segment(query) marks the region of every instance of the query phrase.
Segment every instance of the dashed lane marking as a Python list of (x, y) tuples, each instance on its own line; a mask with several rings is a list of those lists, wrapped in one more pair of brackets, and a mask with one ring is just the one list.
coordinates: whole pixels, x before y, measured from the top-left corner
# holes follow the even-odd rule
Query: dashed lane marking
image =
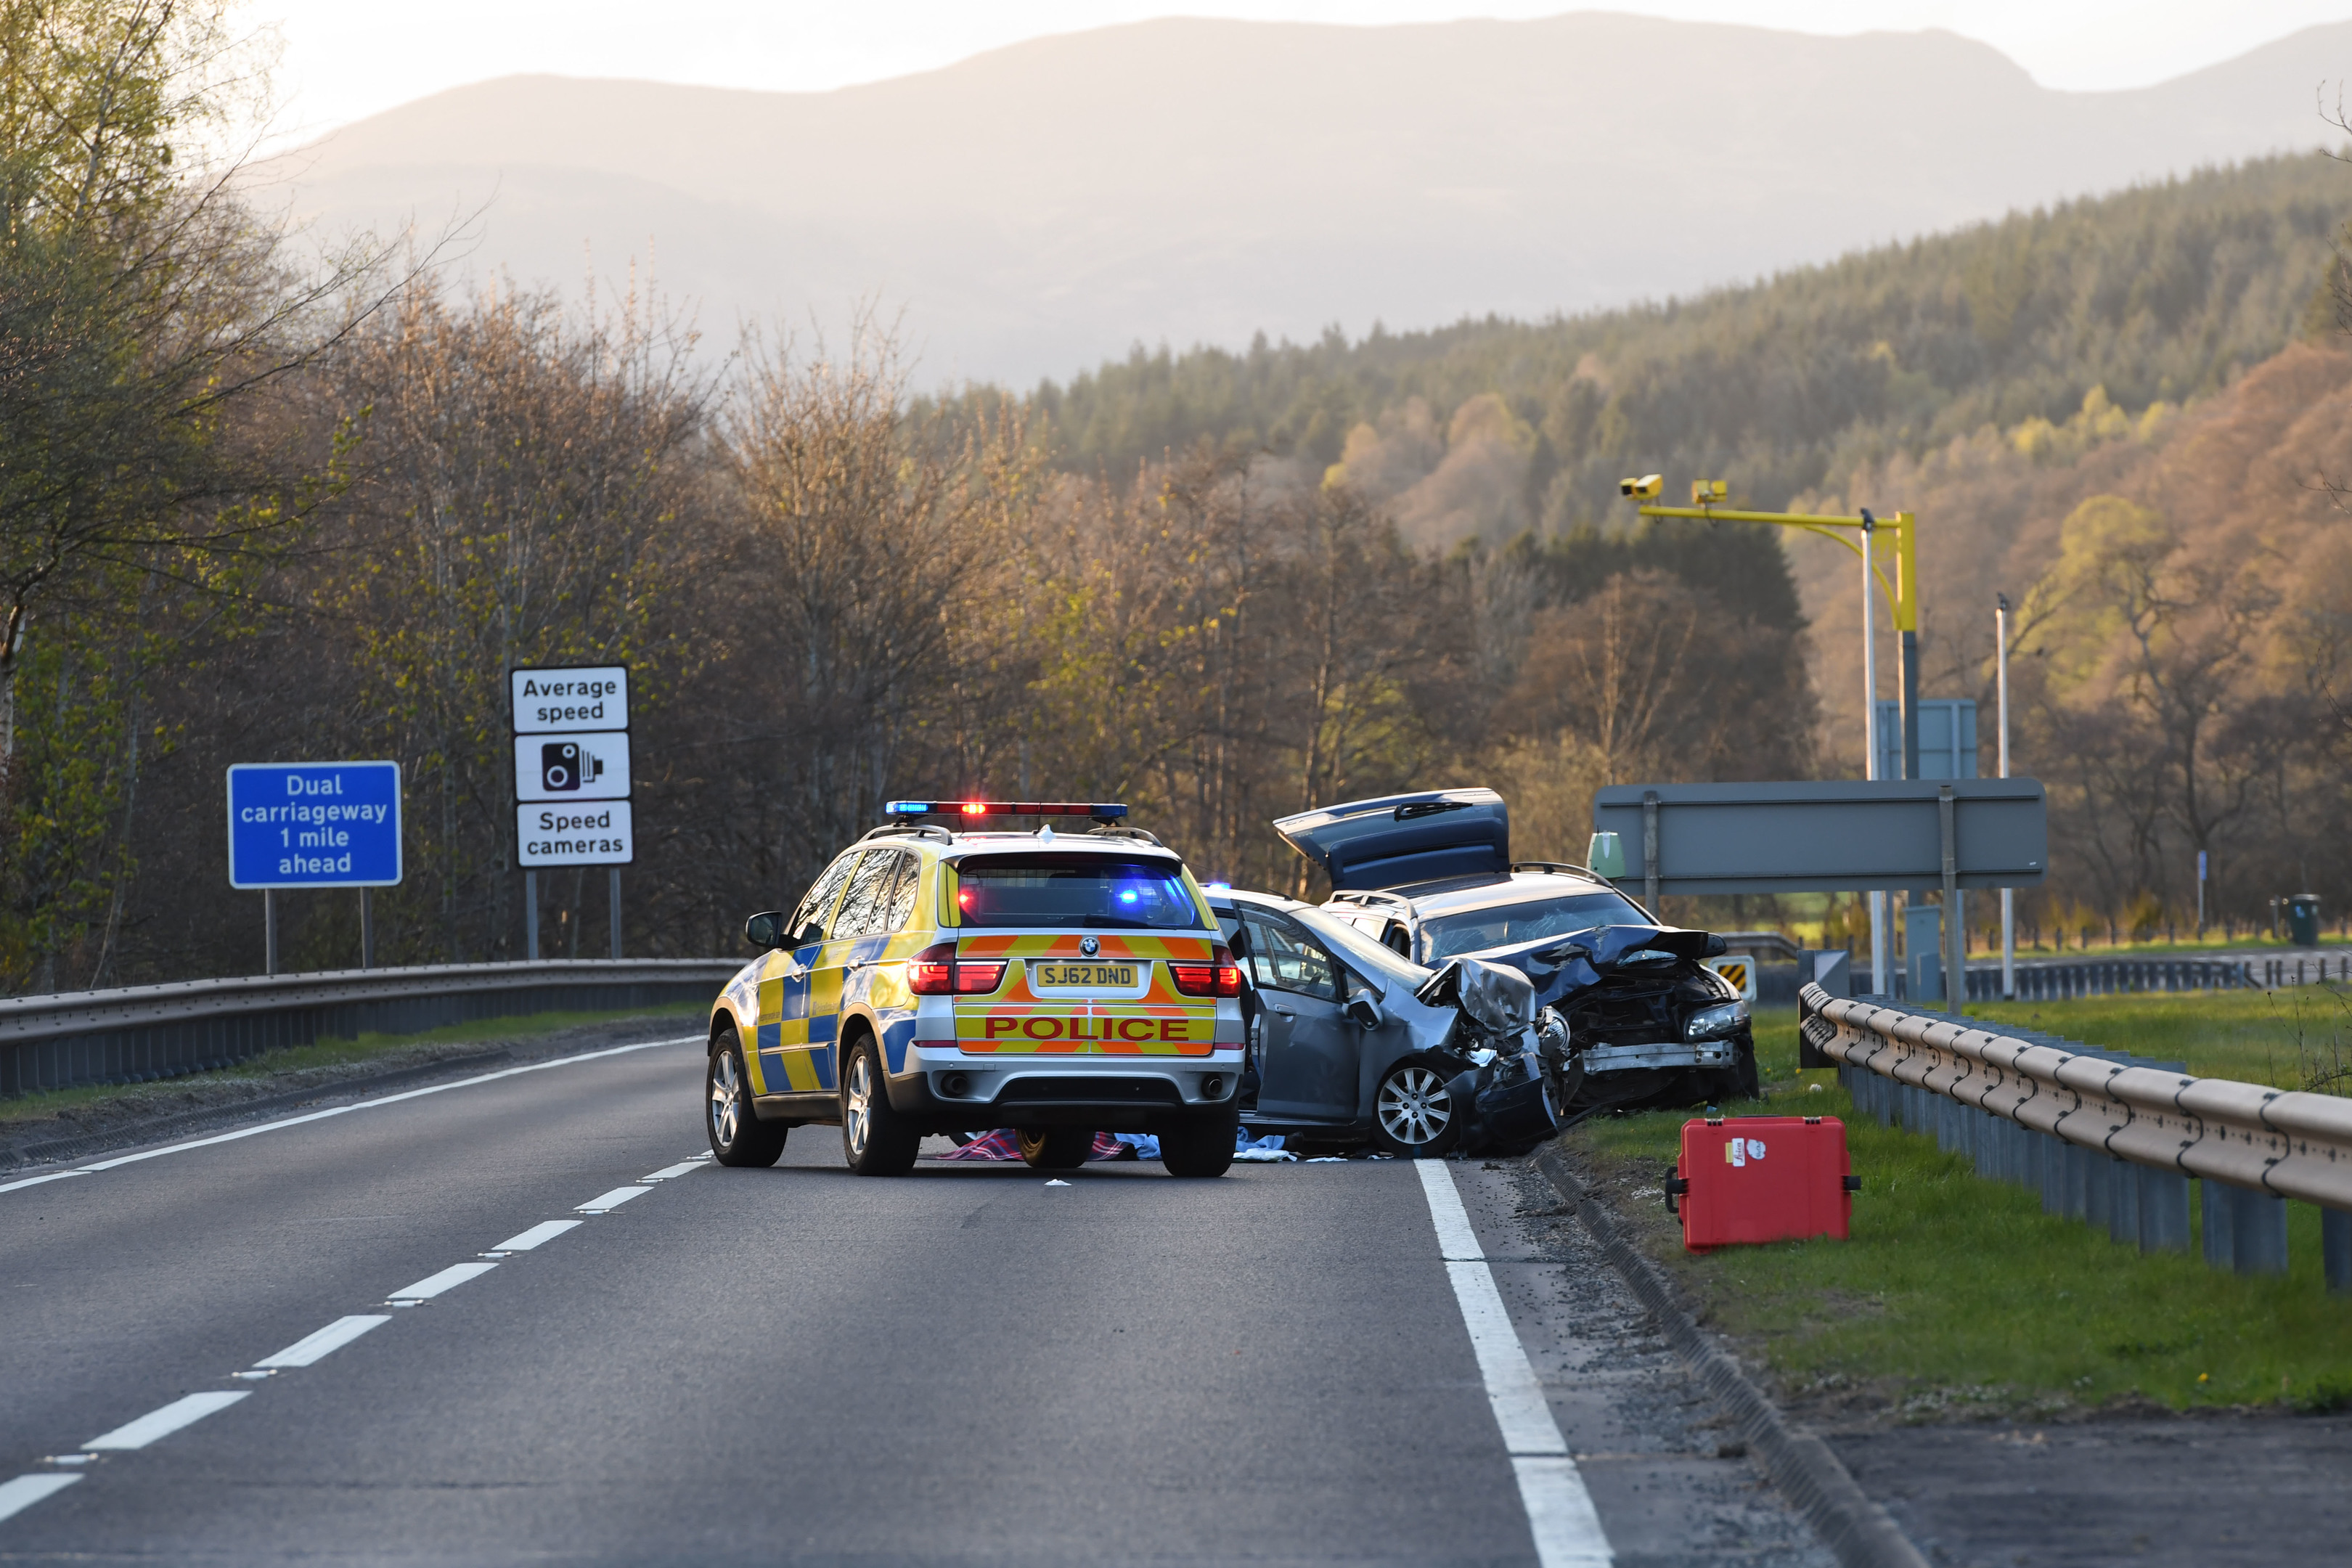
[[(63, 1466), (86, 1460), (99, 1451), (135, 1451), (249, 1396), (253, 1390), (194, 1393), (83, 1444), (81, 1454), (56, 1456), (47, 1462)], [(391, 1320), (388, 1313), (347, 1315), (257, 1363), (252, 1372), (230, 1374), (241, 1378), (264, 1378), (281, 1369), (307, 1367)], [(23, 1474), (0, 1484), (0, 1521), (4, 1521), (85, 1478), (79, 1471)], [(499, 1267), (492, 1261), (470, 1261), (455, 1265), (391, 1295), (387, 1300), (404, 1306), (428, 1300)], [(584, 1223), (577, 1219), (544, 1221), (500, 1244), (502, 1253), (528, 1251)], [(612, 1189), (578, 1211), (593, 1215), (653, 1190), (646, 1184)], [(707, 1155), (673, 1164), (646, 1180), (670, 1179), (706, 1167)]]
[(1614, 1560), (1601, 1521), (1507, 1310), (1446, 1163), (1441, 1160), (1415, 1161), (1445, 1266), (1519, 1489), (1538, 1559), (1544, 1568), (1608, 1568)]
[(387, 1314), (345, 1316), (269, 1357), (253, 1363), (257, 1370), (309, 1366), (390, 1320)]
[(338, 1116), (389, 1106), (432, 1095), (650, 1048), (704, 1042), (699, 1035), (641, 1042), (532, 1063), (273, 1121), (215, 1135), (77, 1165), (74, 1169), (49, 1173), (0, 1184), (0, 1194), (78, 1174), (96, 1173), (169, 1155), (220, 1145)]
[(493, 1251), (507, 1253), (529, 1251), (582, 1225), (584, 1220), (547, 1220), (497, 1245)]
[(206, 1391), (190, 1394), (80, 1445), (85, 1451), (124, 1451), (139, 1449), (248, 1397), (251, 1391)]
[(391, 1292), (387, 1300), (421, 1300), (434, 1298), (459, 1285), (484, 1275), (499, 1267), (496, 1262), (470, 1261), (451, 1266), (407, 1288)]
[(82, 1475), (76, 1473), (30, 1473), (18, 1476), (0, 1485), (0, 1521), (5, 1521), (25, 1509), (84, 1479)]

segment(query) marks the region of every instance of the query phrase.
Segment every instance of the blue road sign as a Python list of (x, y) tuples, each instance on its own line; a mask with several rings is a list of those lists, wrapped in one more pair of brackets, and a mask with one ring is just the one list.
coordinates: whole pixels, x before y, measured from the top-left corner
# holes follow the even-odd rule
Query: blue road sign
[(234, 764), (226, 771), (231, 886), (242, 889), (394, 886), (403, 879), (399, 763), (388, 760), (312, 763)]

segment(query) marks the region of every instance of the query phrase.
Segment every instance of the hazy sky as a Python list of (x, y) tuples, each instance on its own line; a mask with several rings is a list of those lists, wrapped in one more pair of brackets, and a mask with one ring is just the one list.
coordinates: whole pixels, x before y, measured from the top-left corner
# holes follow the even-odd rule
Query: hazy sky
[(1598, 9), (1832, 34), (1942, 27), (1996, 46), (2050, 88), (2096, 89), (2145, 85), (2231, 58), (2304, 26), (2352, 16), (2352, 0), (1631, 0), (1584, 8), (1553, 0), (1227, 0), (1173, 5), (1139, 0), (405, 0), (396, 9), (341, 0), (248, 0), (247, 17), (278, 26), (286, 46), (278, 81), (281, 134), (305, 136), (448, 87), (516, 72), (536, 71), (782, 90), (822, 89), (927, 69), (1028, 37), (1173, 14), (1369, 25), (1477, 16), (1524, 17)]

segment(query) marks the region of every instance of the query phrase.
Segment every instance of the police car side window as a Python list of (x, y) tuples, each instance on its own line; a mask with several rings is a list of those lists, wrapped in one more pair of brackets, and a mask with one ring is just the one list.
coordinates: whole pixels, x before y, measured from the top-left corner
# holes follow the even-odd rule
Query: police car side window
[(863, 856), (850, 881), (831, 935), (837, 940), (869, 935), (878, 931), (889, 889), (898, 872), (898, 852), (875, 849)]
[(920, 865), (919, 858), (910, 852), (900, 851), (896, 855), (899, 864), (898, 873), (886, 900), (881, 921), (876, 929), (884, 933), (899, 931), (905, 928), (913, 913), (920, 879)]
[(857, 858), (854, 852), (838, 858), (818, 879), (804, 898), (793, 918), (791, 935), (794, 938), (810, 921), (824, 921), (830, 915), (836, 897)]
[(1291, 928), (1253, 919), (1249, 921), (1252, 977), (1256, 985), (1336, 1002), (1339, 995), (1336, 967), (1326, 953)]

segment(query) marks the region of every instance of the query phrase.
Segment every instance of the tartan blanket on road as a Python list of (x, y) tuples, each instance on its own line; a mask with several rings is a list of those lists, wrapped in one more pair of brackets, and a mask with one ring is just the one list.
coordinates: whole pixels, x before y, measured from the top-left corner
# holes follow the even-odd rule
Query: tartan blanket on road
[[(999, 1129), (946, 1153), (934, 1157), (943, 1161), (1011, 1162), (1021, 1160), (1015, 1131), (1011, 1129)], [(1097, 1132), (1088, 1157), (1089, 1162), (1138, 1158), (1135, 1151), (1108, 1133)]]

